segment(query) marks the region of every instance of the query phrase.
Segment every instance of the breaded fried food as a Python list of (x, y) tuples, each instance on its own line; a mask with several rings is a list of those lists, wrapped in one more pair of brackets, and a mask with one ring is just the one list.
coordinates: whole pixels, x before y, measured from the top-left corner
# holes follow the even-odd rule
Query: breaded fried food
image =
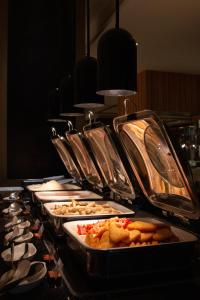
[(141, 243), (146, 242), (148, 242), (152, 240), (154, 233), (150, 233), (146, 232), (148, 233), (141, 233), (140, 237), (140, 241)]
[(109, 234), (111, 242), (116, 243), (118, 243), (125, 240), (129, 239), (129, 231), (127, 230), (122, 229), (124, 228), (119, 228), (116, 224), (115, 222), (110, 222), (109, 225)]
[(109, 228), (108, 223), (105, 223), (105, 226), (100, 227), (97, 233), (97, 237), (101, 238), (104, 232), (109, 230)]
[(136, 230), (131, 230), (129, 233), (131, 243), (132, 242), (134, 242), (140, 239), (141, 233), (140, 231)]
[(160, 242), (162, 242), (169, 239), (173, 236), (173, 234), (170, 228), (160, 228), (162, 229), (158, 229), (156, 232), (156, 233), (153, 234), (153, 240)]
[(99, 246), (99, 238), (94, 234), (87, 234), (85, 240), (86, 243), (91, 247), (98, 248)]
[(130, 230), (134, 230), (132, 229), (138, 230), (142, 232), (152, 232), (156, 231), (157, 227), (157, 225), (156, 224), (140, 221), (135, 221), (131, 223), (126, 227)]
[(113, 244), (110, 240), (109, 231), (105, 231), (102, 236), (100, 240), (99, 239), (98, 248), (104, 249), (107, 248), (112, 248), (113, 246)]

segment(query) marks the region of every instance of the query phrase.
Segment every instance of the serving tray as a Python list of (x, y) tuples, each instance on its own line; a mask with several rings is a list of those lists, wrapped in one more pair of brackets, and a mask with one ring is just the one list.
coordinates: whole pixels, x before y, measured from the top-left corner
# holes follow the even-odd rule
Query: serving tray
[[(55, 214), (52, 210), (55, 206), (56, 205), (64, 205), (68, 204), (69, 205), (71, 201), (65, 202), (59, 203), (61, 202), (46, 203), (44, 204), (44, 208), (49, 216), (49, 222), (53, 225), (55, 232), (59, 234), (63, 234), (64, 233), (62, 225), (65, 221), (66, 222), (74, 220), (78, 220), (93, 219), (94, 217), (98, 219), (107, 218), (117, 216), (130, 217), (134, 215), (134, 211), (131, 210), (122, 205), (117, 203), (113, 201), (103, 201), (99, 200), (98, 199), (97, 204), (103, 205), (101, 204), (108, 204), (114, 209), (118, 210), (119, 212), (112, 213), (108, 213), (100, 214), (101, 213), (93, 214), (86, 214), (82, 215), (78, 214), (59, 215)], [(80, 202), (86, 202), (84, 201), (80, 200), (82, 201)]]
[[(80, 261), (82, 266), (86, 271), (89, 276), (94, 277), (108, 278), (130, 276), (140, 273), (151, 273), (154, 271), (159, 271), (163, 269), (172, 269), (190, 264), (195, 256), (195, 249), (198, 238), (193, 234), (175, 226), (171, 226), (171, 230), (179, 239), (179, 241), (175, 242), (164, 243), (156, 245), (151, 245), (135, 247), (120, 247), (103, 249), (99, 249), (88, 246), (85, 241), (85, 236), (80, 236), (77, 231), (77, 225), (84, 225), (98, 222), (100, 220), (95, 219), (91, 220), (83, 220), (67, 222), (63, 224), (64, 230), (70, 238), (68, 244)], [(135, 218), (131, 221), (141, 220), (141, 221), (157, 223), (161, 222), (155, 218)]]

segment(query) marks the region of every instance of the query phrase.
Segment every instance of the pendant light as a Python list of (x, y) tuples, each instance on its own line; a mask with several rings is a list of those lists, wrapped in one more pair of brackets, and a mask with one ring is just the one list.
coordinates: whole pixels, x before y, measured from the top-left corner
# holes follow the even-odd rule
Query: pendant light
[(98, 72), (98, 83), (97, 94), (108, 96), (129, 96), (135, 94), (137, 89), (137, 45), (135, 40), (127, 30), (119, 28), (119, 0), (116, 0), (116, 22), (115, 27), (105, 32), (101, 37), (98, 43), (97, 50)]
[(86, 55), (81, 61), (76, 64), (74, 71), (74, 85), (75, 101), (74, 106), (84, 108), (95, 108), (104, 106), (104, 98), (101, 96), (96, 94), (97, 86), (97, 60), (93, 57), (90, 56), (90, 13), (89, 0), (85, 0), (86, 6), (85, 5), (86, 21)]

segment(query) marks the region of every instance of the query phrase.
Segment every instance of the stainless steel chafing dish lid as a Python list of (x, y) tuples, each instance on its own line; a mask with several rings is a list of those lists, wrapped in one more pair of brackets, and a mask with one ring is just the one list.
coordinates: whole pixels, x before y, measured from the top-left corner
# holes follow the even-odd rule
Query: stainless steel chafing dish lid
[(114, 193), (119, 195), (123, 199), (135, 199), (135, 192), (132, 184), (124, 165), (124, 161), (125, 157), (119, 153), (119, 148), (116, 143), (114, 139), (114, 133), (106, 126), (100, 122), (96, 122), (89, 125), (86, 125), (83, 129), (84, 133), (92, 149), (92, 151), (95, 157), (102, 174), (107, 185)]
[(58, 153), (68, 172), (72, 177), (73, 178), (79, 182), (82, 182), (84, 179), (84, 177), (78, 165), (78, 163), (75, 158), (68, 142), (65, 138), (56, 134), (54, 134), (54, 135), (51, 139), (51, 140), (55, 147)]
[(65, 133), (65, 134), (68, 141), (72, 148), (77, 160), (84, 175), (87, 181), (93, 185), (101, 189), (104, 187), (103, 179), (101, 175), (100, 176), (100, 171), (94, 159), (93, 154), (90, 149), (85, 138), (82, 133), (75, 131), (77, 130), (74, 130), (70, 131)]
[(163, 123), (153, 111), (142, 111), (131, 115), (127, 115), (115, 118), (113, 121), (114, 129), (119, 135), (128, 157), (133, 171), (144, 193), (151, 203), (156, 206), (175, 215), (179, 215), (191, 219), (197, 219), (200, 215), (199, 204), (197, 196), (195, 195), (194, 188), (183, 159), (180, 154), (178, 158), (177, 148), (176, 151)]

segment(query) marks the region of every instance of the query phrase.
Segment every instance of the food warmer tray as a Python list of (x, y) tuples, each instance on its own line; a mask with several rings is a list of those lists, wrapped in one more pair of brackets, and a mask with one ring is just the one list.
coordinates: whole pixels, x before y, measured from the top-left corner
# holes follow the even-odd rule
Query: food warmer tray
[(134, 215), (134, 212), (124, 206), (113, 201), (104, 201), (98, 200), (97, 204), (108, 204), (114, 209), (118, 210), (119, 212), (120, 213), (115, 212), (117, 213), (97, 214), (77, 215), (58, 215), (52, 212), (52, 208), (56, 207), (54, 206), (56, 205), (60, 205), (69, 204), (69, 201), (60, 203), (61, 202), (46, 203), (44, 204), (44, 208), (49, 216), (49, 222), (53, 225), (55, 232), (62, 234), (63, 233), (63, 229), (62, 224), (65, 222), (75, 220), (93, 219), (94, 217), (98, 219), (102, 219), (112, 217), (118, 216), (125, 217), (130, 217)]
[[(132, 114), (118, 117), (113, 120), (113, 125), (115, 134), (106, 126), (98, 121), (83, 127), (84, 133), (91, 147), (106, 181), (113, 192), (119, 195), (121, 199), (128, 199), (132, 200), (133, 206), (137, 193), (148, 200), (150, 204), (160, 210), (160, 214), (164, 214), (166, 218), (173, 216), (176, 222), (180, 224), (192, 224), (199, 221), (200, 213), (199, 199), (196, 194), (194, 185), (185, 163), (171, 139), (165, 126), (153, 111), (143, 111)], [(189, 239), (179, 243), (172, 243), (153, 246), (122, 249), (103, 250), (89, 249), (82, 244), (75, 237), (77, 249), (81, 249), (82, 256), (84, 263), (88, 262), (88, 272), (97, 276), (103, 276), (104, 272), (108, 276), (115, 276), (115, 274), (129, 274), (147, 269), (151, 270), (162, 267), (166, 268), (184, 265), (194, 258), (194, 249), (198, 239), (193, 235), (187, 233), (183, 230), (178, 232), (181, 238), (189, 237)], [(120, 260), (120, 270), (117, 268)], [(125, 261), (122, 266), (121, 261)], [(129, 260), (132, 264), (130, 268)], [(126, 161), (122, 159), (126, 157)], [(89, 258), (85, 257), (89, 254)], [(94, 261), (91, 257), (95, 257)]]
[[(179, 268), (189, 266), (195, 257), (197, 237), (193, 234), (175, 226), (171, 226), (171, 229), (175, 235), (179, 238), (179, 242), (172, 242), (155, 245), (151, 245), (135, 247), (124, 247), (101, 249), (93, 248), (87, 245), (84, 240), (85, 236), (78, 235), (77, 230), (77, 225), (91, 224), (100, 221), (96, 219), (95, 220), (75, 221), (67, 222), (62, 225), (69, 238), (68, 241), (68, 245), (77, 257), (83, 268), (91, 278), (110, 278), (131, 276), (143, 273), (144, 274), (152, 274), (152, 272), (158, 272), (164, 269), (167, 270)], [(151, 218), (135, 218), (131, 221), (139, 220), (149, 222), (161, 222), (157, 219)]]
[(64, 191), (62, 190), (66, 191), (70, 191), (81, 190), (81, 186), (80, 188), (78, 185), (67, 183), (63, 183), (62, 185), (61, 183), (61, 188), (55, 189), (42, 189), (42, 184), (35, 184), (27, 185), (26, 188), (28, 191), (32, 192), (36, 192), (43, 191), (41, 192), (52, 191), (57, 191), (59, 190)]
[(43, 216), (46, 215), (46, 211), (44, 208), (44, 204), (49, 202), (53, 202), (58, 201), (56, 202), (61, 202), (74, 199), (75, 200), (102, 200), (102, 196), (99, 195), (90, 191), (80, 190), (82, 191), (58, 191), (50, 192), (52, 191), (42, 192), (35, 192), (34, 194), (34, 198), (40, 211)]
[(61, 202), (74, 199), (77, 200), (98, 200), (102, 199), (102, 196), (90, 191), (80, 190), (82, 191), (57, 191), (53, 192), (49, 191), (45, 192), (36, 192), (35, 195), (38, 201), (42, 202), (42, 203), (59, 201)]

